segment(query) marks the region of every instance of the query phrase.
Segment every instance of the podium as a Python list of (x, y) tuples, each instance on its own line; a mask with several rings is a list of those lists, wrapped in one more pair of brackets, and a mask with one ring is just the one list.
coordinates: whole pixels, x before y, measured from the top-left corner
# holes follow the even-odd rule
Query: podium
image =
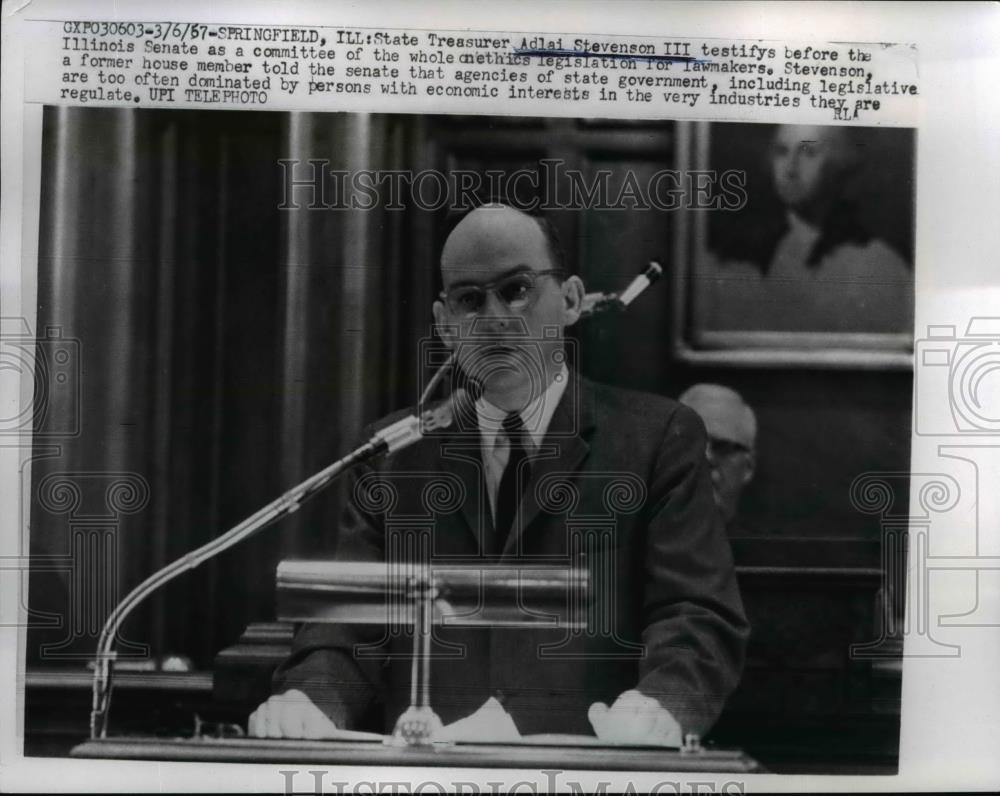
[[(682, 749), (653, 746), (609, 744), (587, 735), (530, 735), (501, 742), (438, 741), (434, 734), (441, 725), (429, 702), (429, 644), (432, 625), (531, 627), (557, 625), (572, 628), (582, 625), (589, 596), (588, 572), (570, 567), (521, 567), (361, 563), (329, 561), (288, 561), (280, 563), (277, 575), (278, 616), (284, 622), (323, 622), (409, 625), (414, 629), (410, 704), (391, 735), (343, 731), (330, 740), (294, 740), (234, 737), (95, 737), (73, 748), (72, 757), (111, 759), (400, 766), (501, 767), (631, 771), (730, 772), (748, 773), (761, 770), (757, 762), (740, 751), (705, 748), (691, 735)], [(261, 626), (252, 653), (257, 662), (273, 663), (281, 660), (291, 637), (289, 624)], [(233, 663), (240, 656), (230, 652), (219, 657)]]
[(431, 704), (430, 687), (432, 626), (531, 628), (542, 626), (578, 630), (586, 627), (586, 606), (591, 595), (588, 570), (569, 566), (507, 566), (478, 563), (466, 565), (403, 560), (398, 562), (282, 561), (277, 570), (277, 601), (279, 618), (294, 622), (322, 622), (412, 627), (412, 640), (409, 707), (397, 718), (391, 739), (402, 745), (430, 745), (443, 725)]
[(559, 768), (567, 770), (650, 771), (740, 773), (759, 773), (763, 770), (754, 760), (740, 751), (708, 749), (690, 753), (660, 748), (618, 747), (600, 746), (595, 739), (583, 746), (585, 739), (574, 740), (553, 738), (533, 740), (529, 738), (519, 744), (460, 744), (437, 746), (393, 746), (375, 741), (318, 741), (262, 739), (213, 739), (113, 738), (90, 740), (74, 748), (71, 755), (79, 758), (242, 763), (281, 763), (420, 767), (427, 766), (466, 768)]

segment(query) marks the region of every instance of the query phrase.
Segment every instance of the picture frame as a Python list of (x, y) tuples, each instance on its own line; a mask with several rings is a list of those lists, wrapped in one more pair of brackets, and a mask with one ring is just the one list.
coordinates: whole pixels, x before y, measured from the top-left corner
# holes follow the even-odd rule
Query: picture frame
[[(784, 278), (772, 292), (768, 274), (746, 262), (733, 262), (713, 252), (724, 235), (730, 251), (749, 241), (746, 251), (768, 249), (761, 241), (781, 224), (760, 221), (782, 211), (768, 172), (766, 142), (776, 135), (779, 125), (749, 123), (677, 122), (677, 171), (693, 175), (685, 183), (689, 192), (697, 189), (699, 177), (714, 184), (720, 181), (746, 193), (743, 205), (735, 209), (699, 207), (693, 196), (675, 216), (673, 235), (673, 353), (677, 360), (694, 365), (893, 370), (912, 370), (914, 283), (912, 262), (914, 219), (915, 130), (904, 128), (862, 128), (856, 139), (859, 178), (851, 188), (863, 212), (875, 215), (868, 242), (849, 241), (832, 255), (844, 261), (851, 255), (880, 255), (907, 266), (908, 274), (895, 264), (892, 276), (879, 275), (869, 283), (840, 273), (824, 280), (825, 259), (808, 279)], [(820, 311), (810, 305), (809, 289), (821, 294)], [(878, 170), (869, 167), (874, 159), (882, 159)], [(797, 140), (790, 132), (785, 138)]]

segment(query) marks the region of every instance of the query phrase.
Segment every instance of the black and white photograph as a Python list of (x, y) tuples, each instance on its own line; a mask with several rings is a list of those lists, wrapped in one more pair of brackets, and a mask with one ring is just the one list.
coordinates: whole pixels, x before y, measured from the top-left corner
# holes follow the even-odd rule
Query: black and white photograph
[[(74, 565), (37, 572), (30, 585), (25, 748), (38, 754), (66, 754), (87, 735), (95, 633), (114, 607), (150, 574), (206, 544), (205, 565), (150, 592), (109, 639), (117, 651), (110, 689), (95, 716), (107, 754), (163, 757), (177, 738), (227, 737), (236, 760), (265, 754), (258, 739), (340, 739), (342, 759), (404, 763), (383, 750), (382, 738), (457, 744), (459, 759), (572, 762), (578, 765), (677, 766), (667, 751), (696, 745), (727, 771), (893, 772), (898, 748), (900, 656), (854, 654), (898, 626), (901, 605), (881, 574), (882, 519), (857, 503), (855, 479), (866, 471), (906, 472), (912, 376), (895, 371), (835, 372), (692, 366), (673, 356), (671, 272), (691, 264), (674, 260), (673, 215), (700, 211), (655, 204), (656, 175), (675, 175), (679, 124), (534, 118), (46, 108), (44, 113), (38, 323), (77, 345), (65, 390), (54, 392), (40, 426), (31, 484), (32, 557)], [(220, 534), (370, 439), (388, 449), (295, 495), (295, 513), (278, 506), (263, 532), (228, 550)], [(73, 415), (80, 431), (56, 456), (44, 456), (45, 430), (68, 427)], [(429, 577), (426, 640), (418, 634), (418, 575)], [(907, 478), (891, 483), (897, 509), (908, 501)], [(111, 578), (94, 561), (118, 562)]]

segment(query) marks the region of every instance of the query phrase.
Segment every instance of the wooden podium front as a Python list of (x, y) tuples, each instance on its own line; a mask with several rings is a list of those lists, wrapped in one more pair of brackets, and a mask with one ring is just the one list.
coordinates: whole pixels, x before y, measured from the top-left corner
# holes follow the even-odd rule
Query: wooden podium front
[(377, 741), (323, 741), (244, 738), (228, 739), (204, 738), (190, 739), (136, 738), (121, 737), (86, 741), (73, 749), (70, 755), (81, 758), (250, 763), (297, 763), (341, 765), (479, 767), (536, 769), (553, 767), (570, 770), (649, 771), (744, 773), (759, 773), (763, 770), (753, 759), (739, 751), (707, 748), (696, 752), (683, 752), (671, 749), (602, 746), (595, 743), (576, 745), (555, 743), (545, 739), (513, 744), (456, 744), (430, 748), (389, 746)]

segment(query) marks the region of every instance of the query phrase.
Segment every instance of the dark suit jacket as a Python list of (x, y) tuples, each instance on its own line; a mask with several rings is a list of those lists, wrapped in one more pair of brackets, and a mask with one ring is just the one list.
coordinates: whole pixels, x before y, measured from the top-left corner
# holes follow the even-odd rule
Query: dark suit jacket
[[(356, 475), (338, 540), (337, 558), (384, 561), (390, 550), (416, 550), (422, 534), (435, 562), (585, 564), (591, 572), (592, 597), (587, 630), (435, 627), (431, 673), (432, 705), (446, 724), (473, 712), (490, 696), (498, 696), (522, 733), (557, 732), (591, 733), (587, 708), (598, 699), (610, 705), (620, 693), (633, 687), (655, 697), (674, 714), (686, 732), (706, 733), (740, 678), (749, 630), (735, 579), (731, 551), (715, 508), (705, 454), (705, 430), (693, 411), (669, 399), (597, 385), (573, 375), (532, 464), (531, 479), (516, 522), (500, 558), (488, 556), (494, 536), (476, 428), (424, 439)], [(411, 640), (403, 634), (357, 625), (307, 624), (297, 632), (291, 656), (275, 674), (274, 693), (297, 687), (307, 693), (339, 726), (390, 730), (409, 700)]]

